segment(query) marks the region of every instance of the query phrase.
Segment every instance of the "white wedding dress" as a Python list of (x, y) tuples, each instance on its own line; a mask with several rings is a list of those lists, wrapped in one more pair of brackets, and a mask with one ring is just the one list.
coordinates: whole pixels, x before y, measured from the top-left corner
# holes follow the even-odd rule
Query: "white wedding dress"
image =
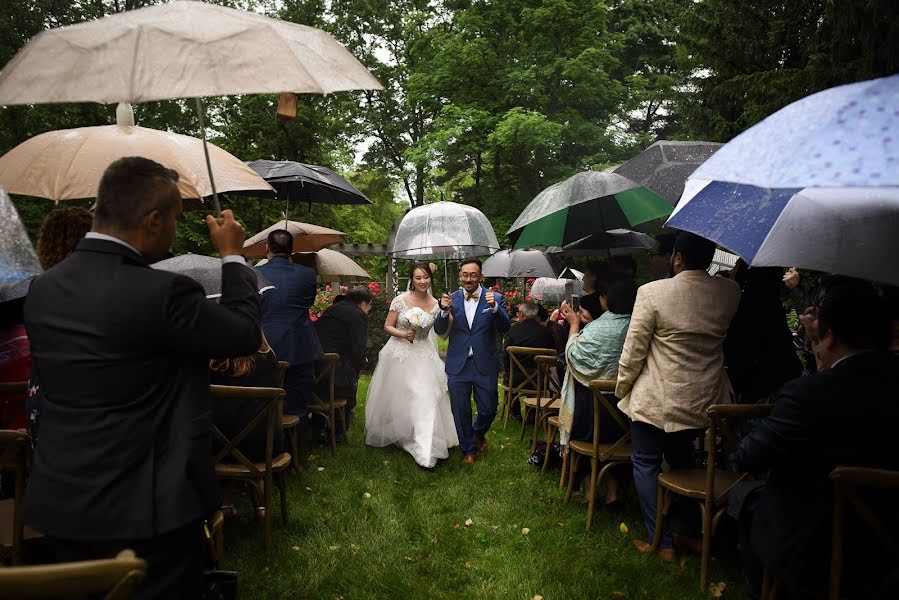
[(392, 336), (380, 352), (378, 363), (371, 380), (366, 403), (366, 444), (380, 448), (395, 443), (411, 454), (418, 464), (424, 467), (433, 467), (438, 460), (448, 458), (449, 448), (459, 445), (447, 389), (447, 380), (444, 364), (439, 357), (435, 343), (430, 338), (430, 333), (439, 310), (437, 306), (429, 313), (406, 305), (406, 293), (393, 300), (389, 310), (399, 312), (396, 327), (402, 330), (411, 330), (410, 311), (413, 321), (418, 320), (414, 343)]

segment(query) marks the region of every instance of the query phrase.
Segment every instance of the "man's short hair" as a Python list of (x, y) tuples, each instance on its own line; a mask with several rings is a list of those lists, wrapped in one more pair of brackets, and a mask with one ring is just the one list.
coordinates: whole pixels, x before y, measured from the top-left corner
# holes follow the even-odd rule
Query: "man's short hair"
[(124, 157), (115, 161), (106, 168), (99, 184), (96, 208), (94, 214), (94, 223), (101, 228), (109, 228), (126, 231), (135, 229), (146, 215), (155, 210), (165, 214), (174, 207), (170, 193), (171, 186), (176, 185), (179, 177), (177, 172), (149, 159), (141, 157)]
[(359, 305), (363, 303), (371, 303), (374, 297), (371, 291), (367, 287), (359, 286), (350, 289), (346, 292), (344, 300), (351, 302), (354, 304)]
[(660, 233), (654, 237), (657, 246), (655, 253), (661, 255), (670, 256), (674, 249), (676, 237), (675, 233), (666, 232), (664, 233)]
[(269, 233), (267, 239), (267, 243), (269, 248), (269, 252), (274, 255), (285, 255), (290, 256), (293, 251), (293, 235), (288, 231), (284, 229), (276, 229)]
[(690, 232), (682, 231), (676, 237), (673, 253), (681, 253), (684, 265), (687, 270), (707, 270), (713, 259), (716, 247), (714, 242)]
[(816, 304), (819, 336), (823, 337), (831, 330), (835, 338), (853, 350), (885, 349), (889, 346), (891, 334), (891, 323), (886, 304), (869, 282), (842, 276), (835, 276), (822, 280)]
[(462, 260), (460, 264), (460, 269), (466, 265), (471, 264), (476, 264), (481, 271), (482, 269), (482, 261), (476, 257), (473, 257)]
[(616, 314), (632, 314), (636, 298), (638, 286), (634, 280), (630, 279), (624, 279), (609, 284), (606, 295), (606, 301), (609, 311)]
[(538, 312), (538, 308), (536, 304), (529, 301), (525, 301), (519, 305), (519, 313), (522, 314), (525, 319), (536, 319)]

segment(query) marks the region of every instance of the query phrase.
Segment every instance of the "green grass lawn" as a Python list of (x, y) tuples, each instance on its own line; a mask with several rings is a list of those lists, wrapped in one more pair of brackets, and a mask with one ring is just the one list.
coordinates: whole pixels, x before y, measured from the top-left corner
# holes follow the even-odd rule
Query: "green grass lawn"
[[(226, 567), (240, 571), (242, 598), (311, 598), (356, 600), (370, 598), (531, 599), (538, 595), (548, 600), (624, 598), (673, 599), (710, 597), (698, 590), (698, 557), (666, 565), (654, 556), (639, 555), (632, 549), (632, 539), (645, 534), (632, 490), (625, 513), (613, 514), (598, 509), (592, 532), (585, 531), (586, 507), (577, 496), (566, 506), (558, 486), (559, 470), (543, 475), (526, 463), (529, 445), (518, 440), (518, 426), (504, 431), (497, 421), (488, 436), (491, 446), (473, 467), (463, 466), (457, 449), (431, 473), (420, 469), (407, 454), (396, 448), (372, 448), (365, 446), (361, 430), (369, 377), (360, 380), (358, 416), (347, 445), (338, 446), (337, 456), (331, 459), (329, 449), (306, 442), (304, 471), (289, 480), (290, 521), (283, 527), (276, 508), (271, 553), (264, 552), (261, 527), (252, 517), (247, 499), (236, 497), (239, 515), (226, 523)], [(725, 597), (745, 596), (737, 561), (732, 551), (719, 550), (721, 557), (712, 561), (711, 582), (726, 581)]]

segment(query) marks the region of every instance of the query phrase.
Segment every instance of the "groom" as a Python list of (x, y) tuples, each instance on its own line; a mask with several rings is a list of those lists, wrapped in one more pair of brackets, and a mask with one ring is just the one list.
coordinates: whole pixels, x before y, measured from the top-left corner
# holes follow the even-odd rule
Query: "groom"
[[(488, 445), (485, 436), (497, 412), (498, 398), (498, 374), (501, 369), (496, 334), (508, 332), (511, 325), (502, 296), (481, 287), (481, 262), (476, 258), (464, 260), (460, 267), (461, 289), (450, 295), (444, 294), (440, 302), (440, 313), (435, 322), (434, 331), (440, 336), (449, 331), (449, 344), (446, 357), (446, 368), (451, 405), (461, 449), (464, 454), (463, 464), (474, 464), (477, 451), (485, 451)], [(477, 419), (472, 426), (471, 396), (473, 391), (477, 408)]]

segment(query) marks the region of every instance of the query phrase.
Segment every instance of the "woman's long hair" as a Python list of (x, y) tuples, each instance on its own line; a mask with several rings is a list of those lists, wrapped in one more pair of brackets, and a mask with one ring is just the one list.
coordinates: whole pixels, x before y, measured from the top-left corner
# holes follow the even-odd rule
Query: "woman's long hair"
[[(256, 354), (248, 356), (222, 359), (210, 359), (209, 366), (210, 371), (221, 373), (236, 377), (242, 377), (252, 372), (255, 368)], [(257, 353), (266, 354), (273, 351), (272, 350), (264, 334), (261, 331), (261, 343)]]
[(43, 270), (47, 270), (59, 263), (74, 251), (79, 242), (92, 227), (92, 216), (85, 208), (75, 207), (58, 208), (51, 211), (42, 222), (38, 235), (36, 251)]

